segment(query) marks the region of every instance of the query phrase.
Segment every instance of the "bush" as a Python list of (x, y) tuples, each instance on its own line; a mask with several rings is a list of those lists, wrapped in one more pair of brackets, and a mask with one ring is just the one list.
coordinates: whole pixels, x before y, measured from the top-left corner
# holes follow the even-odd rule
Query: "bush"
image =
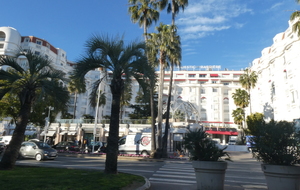
[(224, 149), (219, 148), (213, 140), (207, 137), (207, 134), (201, 128), (197, 130), (190, 130), (189, 128), (189, 131), (184, 138), (183, 145), (184, 143), (185, 148), (189, 150), (190, 156), (190, 160), (207, 161), (219, 161), (223, 156), (227, 156), (226, 160), (230, 160), (229, 154), (228, 153), (224, 151), (227, 147), (223, 148)]
[(300, 133), (295, 130), (294, 123), (285, 121), (281, 121), (277, 122), (273, 120), (268, 123), (258, 118), (252, 119), (256, 117), (248, 117), (247, 121), (249, 132), (253, 135), (252, 140), (255, 145), (255, 150), (252, 155), (259, 161), (261, 161), (266, 164), (283, 165), (294, 165), (300, 162), (300, 152), (299, 141)]

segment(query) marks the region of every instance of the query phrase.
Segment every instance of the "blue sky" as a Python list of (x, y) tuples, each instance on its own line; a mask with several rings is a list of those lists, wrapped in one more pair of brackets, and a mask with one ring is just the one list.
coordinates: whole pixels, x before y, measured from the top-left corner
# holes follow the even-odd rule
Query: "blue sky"
[[(222, 69), (227, 68), (231, 70), (239, 70), (246, 67), (256, 58), (260, 57), (262, 49), (272, 45), (274, 36), (278, 33), (283, 32), (287, 29), (289, 18), (293, 10), (300, 9), (300, 6), (296, 4), (294, 0), (189, 0), (189, 6), (175, 18), (178, 26), (182, 44), (182, 66), (193, 65), (221, 65)], [(39, 0), (3, 0), (1, 3), (1, 19), (0, 26), (10, 26), (16, 28), (22, 36), (35, 36), (46, 40), (54, 46), (62, 49), (67, 52), (68, 60), (75, 61), (79, 59), (80, 55), (84, 53), (84, 44), (92, 34), (124, 35), (127, 42), (138, 40), (143, 40), (142, 34), (144, 30), (137, 25), (131, 22), (128, 12), (128, 0), (73, 0), (53, 1)], [(165, 10), (161, 12), (160, 19), (156, 26), (161, 22), (165, 24), (171, 24), (171, 16)], [(148, 30), (153, 33), (155, 25)]]

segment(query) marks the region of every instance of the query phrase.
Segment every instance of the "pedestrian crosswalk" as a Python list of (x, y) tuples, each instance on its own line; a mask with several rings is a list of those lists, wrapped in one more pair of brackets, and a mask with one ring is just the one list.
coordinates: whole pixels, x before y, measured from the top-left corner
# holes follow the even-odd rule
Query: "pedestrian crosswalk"
[(153, 183), (164, 183), (164, 184), (168, 183), (184, 185), (184, 184), (188, 185), (192, 184), (196, 184), (196, 180), (194, 170), (192, 167), (191, 163), (182, 163), (178, 162), (176, 163), (167, 163), (164, 165), (149, 178), (150, 182)]
[[(196, 179), (194, 170), (192, 166), (191, 162), (174, 162), (170, 163), (166, 163), (155, 172), (149, 179), (150, 183), (172, 184), (173, 185), (183, 185), (195, 187), (196, 185)], [(229, 164), (225, 176), (225, 186), (237, 185), (243, 189), (267, 189), (265, 179), (261, 170), (257, 168), (248, 168), (244, 164), (244, 166), (240, 165), (237, 168), (237, 165), (233, 165)], [(190, 188), (185, 188), (188, 189)]]

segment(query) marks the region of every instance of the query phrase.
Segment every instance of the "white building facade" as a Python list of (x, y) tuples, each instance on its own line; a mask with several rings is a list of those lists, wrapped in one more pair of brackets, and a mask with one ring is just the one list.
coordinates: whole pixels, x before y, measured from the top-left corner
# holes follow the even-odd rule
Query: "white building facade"
[(263, 113), (268, 120), (273, 119), (277, 121), (283, 120), (292, 121), (300, 118), (300, 101), (299, 97), (300, 87), (299, 83), (300, 79), (300, 75), (298, 74), (300, 71), (300, 52), (299, 54), (300, 44), (299, 37), (292, 30), (293, 23), (289, 21), (289, 26), (286, 31), (278, 34), (273, 39), (273, 44), (269, 47), (263, 48), (261, 57), (256, 59), (252, 63), (251, 70), (257, 72), (258, 76), (258, 80), (255, 88), (251, 92), (252, 113), (256, 112)]

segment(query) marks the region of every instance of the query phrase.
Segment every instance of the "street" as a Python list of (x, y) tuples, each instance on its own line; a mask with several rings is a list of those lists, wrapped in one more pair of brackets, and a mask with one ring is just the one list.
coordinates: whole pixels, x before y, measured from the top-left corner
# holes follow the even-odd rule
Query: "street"
[[(147, 178), (151, 184), (151, 190), (169, 189), (180, 190), (196, 190), (196, 185), (195, 174), (190, 161), (186, 160), (174, 160), (170, 159), (161, 161), (143, 160), (139, 160), (135, 158), (129, 158), (119, 157), (118, 164), (118, 171), (123, 172), (141, 175)], [(260, 167), (260, 163), (253, 159), (251, 153), (241, 152), (232, 152), (231, 155), (233, 162), (228, 162), (228, 169), (226, 170), (225, 181), (225, 190), (240, 190), (245, 189), (249, 190), (253, 189), (258, 190), (267, 189), (265, 179)], [(91, 157), (79, 158), (72, 156), (65, 156), (61, 155), (57, 159), (38, 162), (33, 159), (20, 160), (16, 161), (18, 165), (28, 165), (50, 167), (59, 167), (73, 169), (89, 169), (104, 170), (105, 164), (105, 156), (97, 157)]]

